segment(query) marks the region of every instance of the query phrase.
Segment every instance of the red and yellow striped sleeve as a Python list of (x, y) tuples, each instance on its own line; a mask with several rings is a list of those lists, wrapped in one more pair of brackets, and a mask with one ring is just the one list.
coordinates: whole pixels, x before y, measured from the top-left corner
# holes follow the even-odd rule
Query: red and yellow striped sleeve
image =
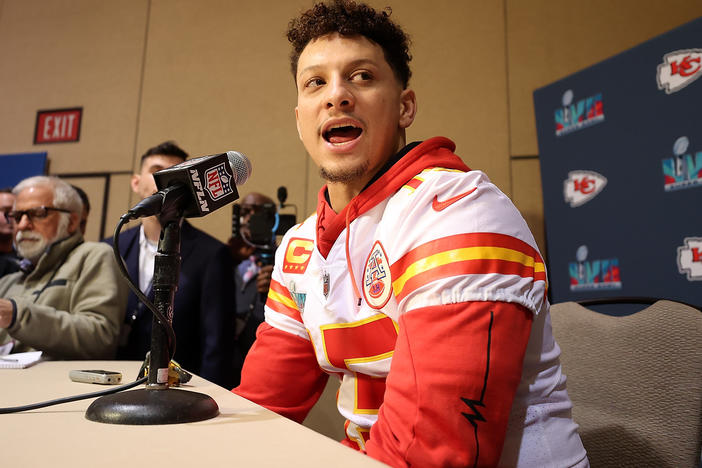
[(495, 233), (468, 233), (449, 236), (428, 242), (413, 249), (392, 264), (391, 271), (393, 290), (399, 302), (417, 289), (436, 280), (463, 275), (515, 275), (529, 280), (547, 282), (544, 262), (537, 250), (528, 244), (511, 236)]
[(281, 283), (273, 279), (271, 282), (267, 299), (266, 306), (275, 311), (285, 315), (299, 322), (302, 322), (301, 315), (288, 289)]

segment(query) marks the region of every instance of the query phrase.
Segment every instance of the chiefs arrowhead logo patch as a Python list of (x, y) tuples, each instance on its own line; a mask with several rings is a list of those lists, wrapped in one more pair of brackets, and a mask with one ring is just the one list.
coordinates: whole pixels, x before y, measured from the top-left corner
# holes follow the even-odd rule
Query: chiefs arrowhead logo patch
[(366, 303), (371, 307), (375, 309), (381, 309), (387, 304), (392, 294), (392, 288), (390, 272), (390, 267), (387, 256), (381, 243), (377, 240), (373, 245), (365, 264), (363, 280), (363, 293)]

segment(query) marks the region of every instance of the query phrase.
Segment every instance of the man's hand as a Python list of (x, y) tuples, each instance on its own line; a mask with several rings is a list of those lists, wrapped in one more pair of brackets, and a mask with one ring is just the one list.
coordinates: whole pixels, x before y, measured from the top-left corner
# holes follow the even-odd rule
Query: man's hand
[(240, 236), (234, 237), (233, 236), (229, 238), (227, 245), (228, 244), (230, 251), (234, 260), (235, 265), (237, 265), (244, 260), (249, 258), (253, 254), (255, 249), (244, 242), (244, 241)]
[(13, 317), (13, 308), (12, 303), (8, 300), (4, 299), (0, 299), (0, 328), (5, 328), (9, 327), (12, 321)]
[(273, 267), (272, 265), (267, 265), (262, 267), (257, 276), (256, 283), (257, 287), (257, 291), (261, 293), (267, 293), (270, 286), (271, 278)]

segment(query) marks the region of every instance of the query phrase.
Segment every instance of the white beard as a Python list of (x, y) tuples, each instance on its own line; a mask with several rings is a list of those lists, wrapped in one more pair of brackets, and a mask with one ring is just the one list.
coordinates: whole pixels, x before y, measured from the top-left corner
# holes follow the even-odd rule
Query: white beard
[[(16, 247), (20, 257), (28, 259), (35, 265), (41, 256), (50, 245), (57, 241), (68, 237), (68, 225), (70, 221), (70, 215), (65, 215), (62, 213), (59, 219), (55, 236), (51, 239), (46, 239), (40, 234), (34, 231), (18, 231), (15, 238)], [(35, 240), (30, 245), (24, 245), (21, 241), (26, 239)]]

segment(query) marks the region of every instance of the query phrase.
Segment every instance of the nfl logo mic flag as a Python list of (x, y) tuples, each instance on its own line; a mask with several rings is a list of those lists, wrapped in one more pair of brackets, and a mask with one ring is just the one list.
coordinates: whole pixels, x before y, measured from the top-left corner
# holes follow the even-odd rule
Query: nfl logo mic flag
[(188, 160), (175, 166), (153, 173), (159, 191), (175, 182), (187, 185), (192, 195), (190, 202), (184, 208), (183, 217), (199, 217), (204, 216), (215, 210), (236, 200), (239, 196), (234, 180), (234, 175), (226, 153), (205, 156)]

